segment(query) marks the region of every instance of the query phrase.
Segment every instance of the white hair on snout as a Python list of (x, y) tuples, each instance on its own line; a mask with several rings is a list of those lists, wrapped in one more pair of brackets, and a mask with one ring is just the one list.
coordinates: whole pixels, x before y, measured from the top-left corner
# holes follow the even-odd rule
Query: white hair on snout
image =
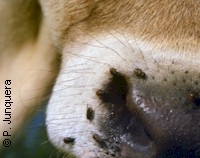
[[(103, 85), (109, 80), (110, 74), (109, 72), (110, 68), (114, 68), (119, 72), (129, 75), (133, 73), (134, 69), (139, 68), (152, 77), (155, 77), (160, 83), (167, 72), (164, 69), (162, 72), (162, 67), (171, 65), (173, 56), (173, 63), (177, 58), (178, 64), (173, 66), (182, 69), (187, 66), (183, 65), (179, 56), (174, 56), (175, 52), (172, 51), (168, 52), (167, 49), (162, 49), (158, 47), (152, 46), (148, 43), (127, 35), (123, 35), (119, 33), (114, 32), (112, 33), (101, 34), (101, 36), (93, 38), (89, 36), (77, 40), (76, 43), (71, 43), (65, 46), (63, 57), (62, 67), (54, 87), (51, 98), (48, 105), (46, 122), (50, 140), (58, 147), (64, 151), (68, 151), (73, 153), (77, 156), (82, 158), (99, 157), (106, 157), (106, 154), (98, 146), (93, 137), (94, 133), (104, 138), (104, 136), (99, 126), (99, 122), (103, 122), (106, 115), (107, 115), (107, 111), (101, 107), (101, 101), (96, 95), (96, 91), (102, 88)], [(87, 109), (90, 108), (94, 110), (94, 119), (91, 121), (87, 119)], [(66, 138), (70, 138), (74, 139), (73, 144), (67, 144), (62, 141)], [(186, 62), (184, 55), (180, 57)], [(167, 71), (170, 71), (169, 66)]]

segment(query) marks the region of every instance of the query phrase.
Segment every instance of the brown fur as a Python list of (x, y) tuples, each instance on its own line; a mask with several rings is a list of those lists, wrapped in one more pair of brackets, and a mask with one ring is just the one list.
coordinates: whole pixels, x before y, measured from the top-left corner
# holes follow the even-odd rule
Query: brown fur
[(199, 10), (200, 4), (197, 0), (183, 0), (179, 1), (167, 0), (143, 0), (145, 1), (129, 0), (118, 1), (112, 0), (99, 0), (95, 1), (85, 0), (70, 0), (66, 2), (60, 1), (54, 5), (55, 1), (48, 1), (42, 0), (43, 4), (44, 10), (46, 10), (46, 16), (49, 22), (53, 33), (56, 37), (57, 41), (65, 43), (65, 37), (69, 35), (65, 32), (67, 32), (70, 26), (78, 26), (85, 31), (89, 32), (94, 31), (98, 32), (101, 30), (111, 30), (120, 29), (124, 31), (129, 32), (137, 37), (143, 38), (152, 42), (162, 44), (172, 48), (185, 50), (186, 49), (195, 52), (198, 50), (200, 42), (200, 24), (199, 20), (200, 12)]

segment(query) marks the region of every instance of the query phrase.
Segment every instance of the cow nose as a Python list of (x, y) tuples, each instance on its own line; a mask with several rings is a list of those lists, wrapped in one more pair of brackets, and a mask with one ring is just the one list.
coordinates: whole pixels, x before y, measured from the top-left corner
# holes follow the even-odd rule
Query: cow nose
[(187, 81), (186, 77), (185, 82), (184, 82), (176, 76), (175, 78), (171, 77), (171, 79), (166, 81), (159, 82), (151, 80), (152, 81), (148, 81), (148, 75), (140, 69), (136, 69), (133, 76), (129, 80), (128, 84), (129, 89), (127, 95), (127, 105), (132, 114), (137, 118), (154, 144), (154, 149), (156, 152), (156, 158), (200, 158), (200, 96), (199, 89), (198, 85), (192, 82)]

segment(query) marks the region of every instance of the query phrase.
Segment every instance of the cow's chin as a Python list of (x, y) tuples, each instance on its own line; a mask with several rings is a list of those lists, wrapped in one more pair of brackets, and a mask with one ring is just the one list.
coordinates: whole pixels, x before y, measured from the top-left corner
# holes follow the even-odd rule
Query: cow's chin
[[(199, 68), (197, 60), (193, 57), (184, 56), (184, 51), (180, 57), (178, 51), (135, 38), (130, 35), (113, 32), (109, 34), (101, 34), (94, 37), (88, 36), (84, 36), (66, 44), (63, 53), (62, 66), (51, 96), (48, 106), (46, 123), (50, 140), (59, 148), (65, 152), (69, 152), (78, 157), (85, 158), (100, 157), (147, 158), (160, 157), (171, 154), (175, 156), (198, 157), (197, 152), (200, 148), (200, 139), (197, 134), (200, 130), (200, 124), (198, 120), (200, 113), (198, 96), (199, 82)], [(193, 137), (193, 140), (186, 137)], [(188, 131), (192, 128), (192, 132)]]

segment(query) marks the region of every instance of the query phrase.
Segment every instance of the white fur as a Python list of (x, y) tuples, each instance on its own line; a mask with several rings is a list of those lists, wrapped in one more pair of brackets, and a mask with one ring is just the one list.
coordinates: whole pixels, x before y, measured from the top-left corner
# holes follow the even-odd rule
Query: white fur
[[(127, 74), (131, 74), (135, 68), (141, 68), (148, 74), (154, 75), (158, 70), (162, 71), (156, 76), (156, 80), (161, 81), (163, 75), (169, 71), (171, 62), (173, 61), (177, 63), (173, 68), (183, 70), (189, 66), (182, 62), (192, 61), (195, 63), (187, 62), (191, 65), (195, 65), (199, 61), (189, 56), (185, 57), (184, 52), (180, 57), (180, 53), (173, 50), (169, 50), (162, 46), (156, 45), (125, 35), (115, 33), (111, 34), (105, 34), (98, 37), (85, 39), (80, 38), (78, 43), (66, 45), (64, 52), (62, 67), (53, 91), (51, 99), (50, 99), (47, 111), (47, 118), (46, 122), (50, 139), (55, 145), (63, 150), (69, 150), (83, 158), (95, 157), (99, 156), (103, 157), (106, 155), (98, 155), (99, 148), (92, 139), (92, 136), (95, 132), (102, 136), (97, 123), (106, 115), (106, 111), (101, 108), (101, 103), (95, 94), (97, 89), (101, 89), (102, 85), (109, 79), (109, 69), (113, 67), (117, 69), (117, 71)], [(92, 107), (95, 111), (95, 120), (91, 123), (87, 120), (86, 115), (87, 107)], [(76, 139), (73, 148), (64, 144), (63, 139), (66, 137), (72, 137)], [(143, 107), (147, 112), (149, 111)]]

